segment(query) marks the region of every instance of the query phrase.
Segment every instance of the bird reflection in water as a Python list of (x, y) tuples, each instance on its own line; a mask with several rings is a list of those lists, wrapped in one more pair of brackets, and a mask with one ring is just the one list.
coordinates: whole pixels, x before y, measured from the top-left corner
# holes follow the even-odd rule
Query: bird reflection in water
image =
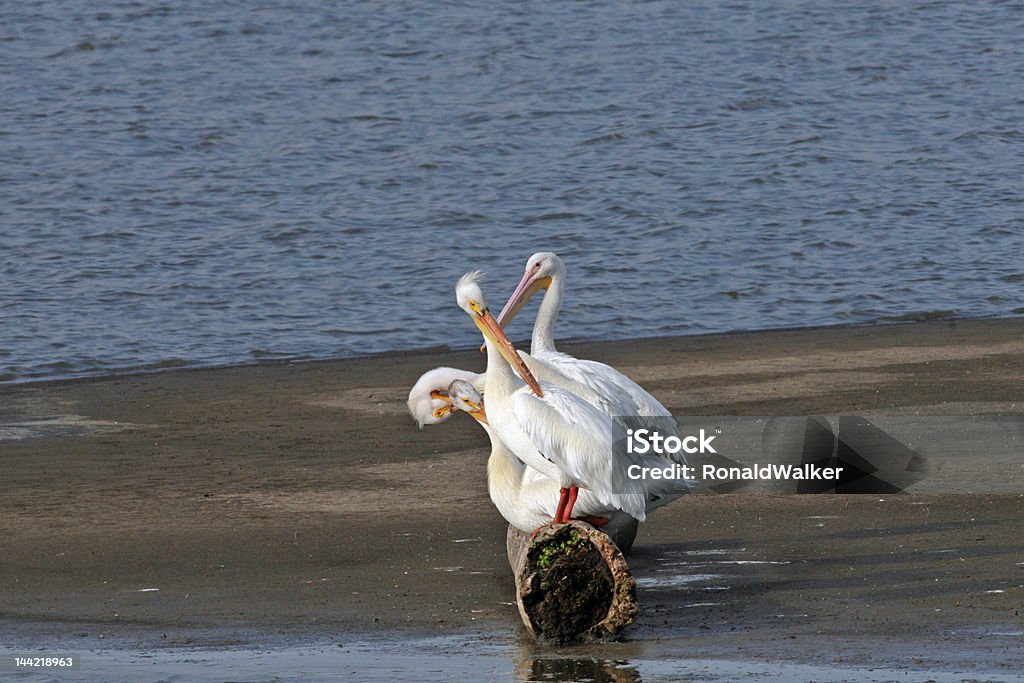
[(589, 658), (563, 658), (551, 657), (535, 658), (525, 657), (516, 663), (516, 680), (523, 683), (587, 681), (589, 683), (643, 683), (640, 674), (627, 660), (612, 660)]

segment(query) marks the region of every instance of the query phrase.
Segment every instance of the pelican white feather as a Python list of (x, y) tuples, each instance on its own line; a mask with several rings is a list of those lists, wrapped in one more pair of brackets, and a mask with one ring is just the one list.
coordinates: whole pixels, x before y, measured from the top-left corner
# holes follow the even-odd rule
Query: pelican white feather
[(555, 253), (539, 251), (528, 259), (524, 275), (497, 318), (502, 327), (506, 326), (537, 291), (545, 291), (533, 328), (529, 366), (538, 378), (558, 383), (558, 375), (585, 387), (598, 396), (604, 397), (607, 406), (597, 405), (610, 415), (625, 415), (671, 417), (671, 413), (652, 395), (623, 373), (604, 363), (576, 358), (568, 354), (557, 351), (554, 339), (554, 325), (561, 307), (564, 295), (566, 269), (564, 263)]
[[(642, 425), (659, 432), (665, 437), (681, 436), (675, 419), (664, 405), (631, 378), (607, 364), (573, 357), (556, 349), (554, 338), (554, 325), (564, 297), (566, 268), (563, 261), (553, 252), (539, 252), (528, 258), (523, 277), (497, 318), (499, 325), (504, 327), (538, 291), (545, 290), (534, 324), (530, 354), (520, 353), (529, 369), (538, 379), (562, 386), (585, 400), (611, 418), (629, 416)], [(656, 506), (672, 501), (690, 491), (693, 482), (682, 481), (677, 485), (667, 488), (661, 487)], [(681, 452), (662, 456), (650, 464), (656, 467), (671, 463), (687, 465), (686, 456)], [(617, 456), (621, 458), (629, 456), (618, 451)]]
[[(439, 367), (424, 373), (410, 391), (408, 402), (411, 415), (420, 426), (440, 424), (461, 411), (473, 416), (489, 436), (491, 449), (487, 464), (487, 480), (489, 496), (502, 517), (516, 528), (527, 533), (550, 521), (556, 512), (559, 495), (558, 483), (521, 462), (502, 442), (488, 423), (481, 391), (483, 375), (455, 368)], [(576, 518), (586, 518), (614, 537), (633, 523), (634, 517), (599, 502), (589, 491), (582, 490), (575, 506)], [(600, 518), (607, 520), (603, 525)]]
[(458, 380), (467, 381), (478, 390), (483, 390), (484, 375), (451, 367), (439, 367), (428, 371), (419, 378), (410, 391), (407, 402), (408, 409), (420, 428), (426, 425), (437, 424), (451, 418), (452, 403), (447, 397), (438, 395), (446, 391), (452, 382)]
[(579, 489), (589, 490), (601, 504), (623, 511), (641, 521), (645, 520), (647, 492), (644, 482), (623, 476), (630, 463), (623, 453), (613, 453), (611, 417), (571, 391), (551, 382), (537, 381), (524, 359), (513, 347), (490, 312), (478, 283), (480, 273), (469, 273), (460, 280), (455, 290), (459, 306), (470, 315), (485, 337), (488, 357), (484, 386), (488, 409), (488, 420), (497, 437), (522, 461), (558, 483), (564, 492), (554, 519), (561, 522), (570, 515)]

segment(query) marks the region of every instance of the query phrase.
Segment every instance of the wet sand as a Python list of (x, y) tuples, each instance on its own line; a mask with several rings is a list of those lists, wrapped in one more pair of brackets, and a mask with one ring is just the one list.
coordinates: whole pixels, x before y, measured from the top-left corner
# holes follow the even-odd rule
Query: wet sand
[[(485, 361), (477, 352), (438, 350), (350, 360), (196, 370), (0, 387), (0, 629), (7, 648), (156, 649), (172, 646), (264, 648), (283, 643), (395, 642), (404, 639), (454, 635), (476, 645), (451, 645), (457, 656), (496, 646), (516, 653), (503, 676), (527, 678), (568, 662), (726, 660), (879, 668), (904, 672), (967, 671), (1017, 679), (1024, 665), (1024, 493), (937, 493), (898, 495), (705, 495), (688, 497), (656, 512), (642, 528), (629, 562), (640, 584), (641, 617), (619, 644), (550, 650), (523, 640), (504, 549), (505, 525), (486, 497), (487, 437), (466, 416), (420, 431), (405, 412), (405, 395), (420, 373), (439, 364), (481, 370)], [(843, 414), (1018, 415), (1024, 413), (1024, 320), (980, 320), (877, 327), (832, 328), (563, 345), (569, 353), (611, 363), (643, 383), (677, 415), (800, 415)], [(647, 677), (672, 678), (655, 667)]]

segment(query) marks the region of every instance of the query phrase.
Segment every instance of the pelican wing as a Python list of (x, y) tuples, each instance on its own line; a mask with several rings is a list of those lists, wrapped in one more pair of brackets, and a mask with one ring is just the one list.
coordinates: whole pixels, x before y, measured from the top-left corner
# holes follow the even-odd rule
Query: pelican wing
[(554, 365), (535, 356), (519, 351), (520, 356), (537, 378), (543, 382), (548, 382), (572, 393), (589, 403), (602, 413), (611, 416), (617, 415), (615, 403), (593, 388), (570, 377)]
[(630, 415), (667, 417), (672, 415), (656, 398), (627, 376), (609, 365), (594, 361), (578, 359), (568, 354), (555, 351), (547, 351), (535, 355), (536, 359), (546, 364), (573, 381), (583, 385), (609, 400), (615, 415)]
[(624, 511), (640, 520), (644, 520), (646, 495), (642, 485), (623, 476), (624, 471), (612, 449), (612, 426), (610, 418), (579, 397), (559, 387), (545, 384), (543, 398), (538, 397), (528, 390), (517, 391), (513, 398), (514, 412), (520, 427), (539, 451), (552, 461), (575, 482), (589, 491), (603, 503)]
[[(680, 436), (675, 419), (667, 409), (653, 396), (628, 377), (606, 364), (584, 360), (556, 351), (546, 351), (533, 356), (521, 355), (538, 378), (548, 381), (581, 397), (606, 415), (638, 418), (641, 426), (658, 431), (664, 436)], [(664, 455), (669, 461), (682, 465), (688, 464), (684, 452)]]

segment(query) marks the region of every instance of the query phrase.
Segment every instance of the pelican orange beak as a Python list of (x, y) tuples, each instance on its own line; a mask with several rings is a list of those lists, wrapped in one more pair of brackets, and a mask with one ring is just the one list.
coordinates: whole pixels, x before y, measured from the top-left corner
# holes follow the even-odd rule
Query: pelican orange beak
[(513, 293), (510, 297), (501, 311), (497, 319), (498, 324), (503, 328), (514, 318), (525, 304), (539, 291), (549, 289), (551, 282), (551, 276), (546, 276), (534, 279), (533, 275), (528, 272), (524, 276)]
[(467, 404), (471, 409), (468, 413), (476, 420), (484, 424), (489, 424), (484, 410), (484, 406), (469, 400), (463, 399), (463, 402)]
[[(530, 273), (526, 273), (501, 311), (497, 319), (498, 324), (502, 329), (513, 319), (527, 302), (539, 291), (549, 289), (551, 282), (551, 276), (546, 276), (535, 279)], [(481, 353), (486, 350), (485, 345), (480, 348)]]
[(516, 350), (514, 346), (504, 333), (500, 326), (488, 309), (473, 311), (478, 314), (473, 316), (473, 320), (487, 340), (495, 344), (500, 353), (516, 372), (538, 397), (544, 397), (539, 384)]
[(450, 397), (446, 394), (437, 390), (432, 390), (430, 393), (431, 398), (444, 402), (443, 405), (433, 411), (433, 417), (438, 420), (439, 420), (449, 413), (453, 411), (452, 403)]

